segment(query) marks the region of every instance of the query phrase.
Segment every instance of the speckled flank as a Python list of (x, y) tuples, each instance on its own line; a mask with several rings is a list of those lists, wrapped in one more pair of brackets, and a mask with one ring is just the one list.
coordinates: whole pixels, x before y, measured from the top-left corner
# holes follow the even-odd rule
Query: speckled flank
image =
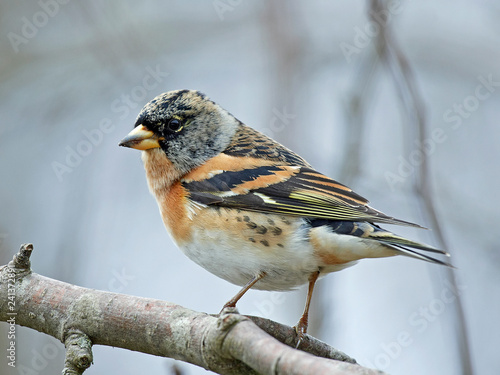
[(287, 240), (286, 236), (292, 234), (291, 222), (283, 217), (272, 215), (275, 219), (269, 219), (267, 215), (246, 211), (223, 208), (219, 207), (199, 208), (194, 208), (194, 214), (196, 221), (192, 222), (184, 208), (178, 206), (182, 200), (182, 186), (178, 183), (173, 185), (169, 194), (172, 198), (167, 200), (162, 198), (162, 203), (165, 208), (161, 210), (166, 225), (171, 228), (172, 235), (176, 241), (182, 243), (186, 238), (187, 232), (187, 228), (196, 227), (203, 231), (219, 230), (220, 228), (224, 228), (234, 237), (247, 241), (263, 248), (272, 247), (283, 247), (283, 242)]
[[(284, 246), (281, 242), (287, 241), (283, 233), (289, 232), (289, 228), (286, 228), (292, 223), (283, 216), (277, 216), (275, 220), (269, 218), (265, 218), (258, 214), (251, 212), (245, 212), (245, 214), (241, 216), (236, 216), (236, 221), (239, 222), (246, 223), (246, 231), (251, 230), (252, 231), (248, 240), (253, 243), (259, 243), (267, 248), (271, 244), (283, 248)], [(257, 219), (259, 224), (251, 220), (251, 216)]]
[[(232, 220), (233, 222), (232, 226), (236, 225), (235, 231), (252, 243), (266, 247), (275, 246), (279, 246), (280, 242), (283, 242), (283, 235), (284, 229), (274, 223), (275, 221), (266, 217), (253, 212), (241, 211), (239, 215), (233, 215), (231, 210), (222, 209), (223, 214), (222, 215), (226, 217), (226, 222)], [(228, 218), (232, 216), (232, 219)]]
[(308, 226), (305, 220), (299, 218), (285, 219), (279, 215), (258, 213), (221, 207), (206, 207), (197, 211), (196, 220), (190, 224), (191, 240), (179, 244), (180, 248), (194, 261), (216, 275), (238, 285), (244, 285), (256, 274), (266, 271), (266, 276), (254, 286), (255, 289), (270, 290), (287, 290), (306, 283), (310, 274), (318, 269), (318, 261), (315, 257), (307, 238)]

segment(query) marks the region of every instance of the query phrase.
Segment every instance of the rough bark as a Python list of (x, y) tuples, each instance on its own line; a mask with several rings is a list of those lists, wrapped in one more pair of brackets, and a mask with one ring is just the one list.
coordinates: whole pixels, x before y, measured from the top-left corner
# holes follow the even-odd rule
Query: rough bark
[(357, 366), (352, 358), (309, 336), (302, 342), (299, 351), (293, 348), (296, 344), (295, 331), (291, 328), (266, 319), (242, 316), (233, 311), (225, 311), (219, 317), (193, 311), (169, 302), (84, 288), (41, 276), (31, 271), (29, 258), (33, 248), (31, 244), (22, 246), (20, 251), (9, 264), (0, 268), (0, 321), (8, 321), (40, 331), (59, 339), (66, 346), (66, 359), (63, 374), (82, 374), (92, 363), (91, 345), (107, 345), (180, 360), (191, 363), (221, 374), (377, 374), (381, 372)]

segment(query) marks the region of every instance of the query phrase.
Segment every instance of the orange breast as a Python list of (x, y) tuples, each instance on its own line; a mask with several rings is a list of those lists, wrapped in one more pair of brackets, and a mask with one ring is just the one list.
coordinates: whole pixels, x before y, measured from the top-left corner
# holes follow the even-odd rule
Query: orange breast
[(167, 229), (176, 242), (180, 245), (190, 239), (190, 224), (191, 220), (188, 213), (188, 205), (187, 192), (182, 186), (180, 182), (175, 182), (168, 191), (164, 191), (161, 195), (156, 197), (160, 210), (163, 221)]
[(187, 193), (179, 181), (182, 174), (166, 156), (161, 149), (156, 148), (144, 151), (142, 157), (150, 190), (155, 197), (157, 201), (163, 221), (168, 231), (177, 243), (181, 243), (189, 239), (190, 233), (190, 219), (188, 213), (188, 204)]

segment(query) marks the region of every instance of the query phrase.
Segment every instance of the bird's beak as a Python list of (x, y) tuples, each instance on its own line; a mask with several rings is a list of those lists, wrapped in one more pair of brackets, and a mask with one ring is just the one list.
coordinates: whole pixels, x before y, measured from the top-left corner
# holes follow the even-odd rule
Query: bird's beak
[(159, 137), (152, 132), (143, 125), (139, 125), (132, 130), (119, 144), (119, 146), (127, 147), (136, 149), (141, 150), (145, 150), (153, 148), (159, 148), (160, 146), (158, 141), (164, 138)]

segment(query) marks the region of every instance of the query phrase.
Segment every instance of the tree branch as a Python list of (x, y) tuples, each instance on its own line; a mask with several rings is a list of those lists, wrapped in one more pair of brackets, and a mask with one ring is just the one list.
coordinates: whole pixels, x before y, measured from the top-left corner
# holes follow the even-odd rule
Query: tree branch
[(107, 345), (180, 360), (191, 363), (221, 374), (380, 374), (380, 372), (358, 366), (352, 358), (309, 336), (304, 340), (300, 351), (289, 347), (296, 345), (295, 331), (291, 328), (266, 319), (242, 316), (232, 311), (224, 311), (219, 317), (193, 311), (169, 302), (89, 289), (72, 285), (32, 273), (29, 260), (33, 246), (28, 244), (22, 246), (19, 252), (9, 264), (0, 268), (0, 320), (28, 327), (55, 337), (66, 345), (66, 359), (63, 374), (82, 374), (92, 363), (91, 345)]

